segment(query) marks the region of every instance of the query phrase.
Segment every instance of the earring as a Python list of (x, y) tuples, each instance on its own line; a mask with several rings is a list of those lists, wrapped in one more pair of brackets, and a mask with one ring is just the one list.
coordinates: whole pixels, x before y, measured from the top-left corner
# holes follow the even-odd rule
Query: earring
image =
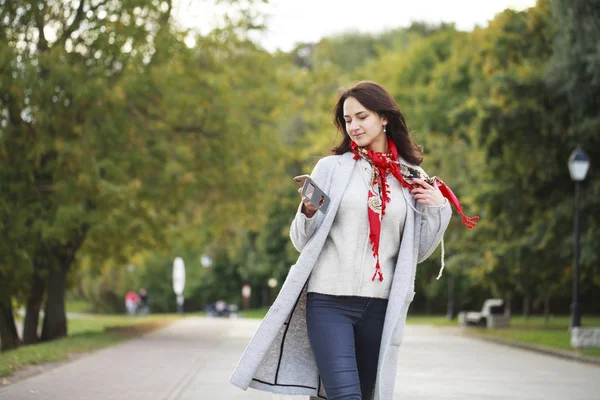
[(383, 125), (383, 132), (386, 133), (386, 125)]

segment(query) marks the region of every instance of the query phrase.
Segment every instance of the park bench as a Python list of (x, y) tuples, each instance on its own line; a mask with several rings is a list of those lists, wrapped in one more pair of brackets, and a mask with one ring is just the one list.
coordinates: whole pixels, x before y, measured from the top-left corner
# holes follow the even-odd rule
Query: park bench
[(458, 321), (463, 326), (474, 326), (491, 328), (510, 327), (510, 316), (505, 315), (505, 305), (503, 299), (488, 299), (484, 301), (481, 312), (467, 311), (463, 311), (458, 314)]

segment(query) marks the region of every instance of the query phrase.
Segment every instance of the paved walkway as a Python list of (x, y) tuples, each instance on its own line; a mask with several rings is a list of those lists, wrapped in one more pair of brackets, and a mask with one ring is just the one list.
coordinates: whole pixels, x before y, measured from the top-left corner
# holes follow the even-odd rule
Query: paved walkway
[[(229, 376), (259, 322), (255, 320), (187, 318), (165, 329), (95, 353), (7, 387), (0, 389), (0, 399), (5, 400), (188, 400), (218, 399), (267, 400), (290, 400), (302, 397), (278, 396), (251, 390), (244, 392), (228, 383)], [(400, 357), (395, 399), (427, 400), (431, 399), (518, 400), (600, 400), (600, 367), (449, 334), (444, 329), (419, 326), (408, 326)]]

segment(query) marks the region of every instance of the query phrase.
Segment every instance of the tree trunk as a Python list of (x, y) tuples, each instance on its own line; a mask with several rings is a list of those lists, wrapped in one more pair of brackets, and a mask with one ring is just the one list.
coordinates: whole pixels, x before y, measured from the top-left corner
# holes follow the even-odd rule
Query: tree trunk
[(453, 320), (455, 317), (455, 278), (454, 274), (448, 274), (448, 294), (447, 309), (446, 318), (449, 320)]
[(30, 344), (37, 343), (39, 340), (38, 334), (39, 314), (45, 290), (46, 281), (40, 276), (40, 268), (36, 268), (32, 278), (32, 284), (26, 307), (26, 314), (24, 323), (23, 340), (23, 344)]
[(269, 295), (269, 290), (268, 286), (263, 286), (262, 295), (262, 306), (263, 308), (268, 307)]
[(546, 291), (544, 298), (544, 320), (545, 324), (548, 324), (549, 320), (550, 312), (550, 291)]
[(68, 266), (59, 262), (59, 265), (54, 265), (49, 268), (49, 272), (47, 288), (47, 295), (41, 339), (43, 341), (53, 340), (62, 337), (67, 336), (67, 322), (65, 308), (65, 304), (66, 282)]
[(525, 295), (523, 299), (523, 314), (524, 320), (528, 320), (530, 313), (530, 305), (529, 296), (527, 295)]
[(432, 300), (429, 298), (431, 297), (426, 296), (425, 307), (425, 314), (427, 315), (431, 315), (432, 311)]
[(512, 291), (508, 290), (510, 291), (506, 291), (505, 296), (505, 316), (506, 316), (510, 317), (511, 315), (512, 294)]
[(41, 341), (48, 341), (67, 336), (67, 322), (65, 306), (65, 300), (67, 285), (67, 274), (70, 267), (73, 263), (77, 252), (83, 243), (88, 229), (87, 225), (84, 224), (79, 231), (74, 234), (72, 240), (64, 245), (51, 246), (49, 251), (52, 255), (48, 270), (47, 289), (47, 295), (45, 307), (45, 312), (41, 337)]
[(1, 343), (0, 350), (3, 351), (16, 348), (21, 344), (18, 334), (14, 318), (13, 310), (10, 298), (3, 298), (0, 302), (0, 339)]

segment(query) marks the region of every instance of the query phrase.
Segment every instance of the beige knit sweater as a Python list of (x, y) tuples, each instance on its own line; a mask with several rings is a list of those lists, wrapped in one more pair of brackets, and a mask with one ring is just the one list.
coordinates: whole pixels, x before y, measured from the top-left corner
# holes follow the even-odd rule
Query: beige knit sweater
[[(360, 158), (352, 172), (349, 183), (345, 191), (329, 234), (309, 279), (307, 291), (340, 296), (355, 296), (381, 298), (388, 298), (402, 234), (407, 208), (400, 183), (389, 174), (388, 181), (391, 201), (386, 204), (386, 214), (382, 217), (379, 255), (384, 281), (372, 280), (375, 270), (376, 261), (369, 240), (369, 228), (367, 202), (372, 166), (366, 161)], [(302, 214), (306, 231), (311, 231), (316, 217), (308, 218)]]

